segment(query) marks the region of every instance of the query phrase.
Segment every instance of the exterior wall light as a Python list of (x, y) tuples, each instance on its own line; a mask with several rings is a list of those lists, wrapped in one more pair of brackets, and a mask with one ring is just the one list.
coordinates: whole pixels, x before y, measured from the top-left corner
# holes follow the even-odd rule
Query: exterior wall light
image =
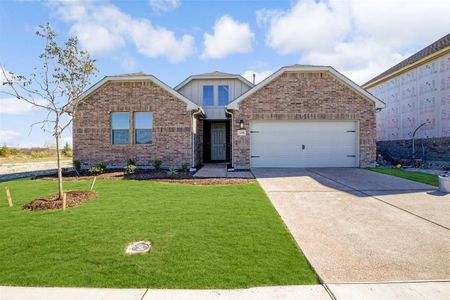
[(239, 129), (244, 129), (244, 121), (241, 119), (239, 123)]

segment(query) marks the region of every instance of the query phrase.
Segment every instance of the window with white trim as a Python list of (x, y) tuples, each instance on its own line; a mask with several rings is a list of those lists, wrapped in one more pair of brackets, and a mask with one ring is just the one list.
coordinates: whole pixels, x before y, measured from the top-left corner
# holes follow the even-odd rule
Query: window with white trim
[(204, 85), (203, 88), (203, 105), (206, 106), (214, 106), (214, 86), (212, 85)]
[(125, 112), (117, 112), (111, 114), (111, 143), (121, 145), (125, 144), (129, 144), (129, 113)]
[(218, 102), (219, 106), (224, 106), (228, 104), (229, 100), (229, 86), (227, 85), (219, 85), (218, 88)]
[(134, 115), (134, 124), (135, 140), (135, 144), (151, 144), (152, 142), (153, 133), (152, 131), (153, 119), (152, 112), (135, 112)]

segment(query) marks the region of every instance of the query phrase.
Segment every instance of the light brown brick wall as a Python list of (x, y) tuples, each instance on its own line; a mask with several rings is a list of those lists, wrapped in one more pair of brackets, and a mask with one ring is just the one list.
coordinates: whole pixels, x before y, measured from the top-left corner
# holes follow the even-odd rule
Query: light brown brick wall
[[(352, 120), (359, 121), (360, 139), (360, 166), (374, 165), (376, 157), (375, 128), (375, 107), (374, 103), (356, 93), (350, 88), (328, 73), (313, 73), (287, 72), (238, 104), (240, 109), (234, 113), (235, 131), (233, 135), (234, 150), (233, 155), (235, 168), (250, 168), (250, 122), (256, 120)], [(245, 127), (249, 133), (245, 136), (237, 136), (236, 131), (242, 118), (245, 123)]]
[[(90, 95), (79, 109), (74, 119), (73, 131), (74, 159), (80, 160), (86, 167), (99, 162), (105, 162), (110, 165), (125, 165), (127, 158), (134, 158), (139, 165), (152, 165), (154, 159), (161, 159), (164, 167), (174, 167), (179, 168), (183, 162), (192, 163), (192, 113), (187, 111), (185, 103), (150, 81), (140, 82), (109, 82)], [(149, 111), (153, 113), (153, 143), (148, 145), (134, 145), (133, 120), (133, 113), (142, 111)], [(130, 145), (111, 145), (111, 112), (130, 112)]]

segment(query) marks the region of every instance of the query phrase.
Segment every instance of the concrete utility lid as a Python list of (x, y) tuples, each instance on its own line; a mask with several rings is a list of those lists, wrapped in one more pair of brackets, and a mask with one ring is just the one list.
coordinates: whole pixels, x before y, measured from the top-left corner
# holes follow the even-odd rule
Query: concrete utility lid
[(144, 241), (139, 241), (133, 242), (129, 244), (128, 245), (125, 252), (128, 254), (133, 254), (144, 253), (148, 252), (151, 248), (151, 243), (150, 241), (142, 240)]

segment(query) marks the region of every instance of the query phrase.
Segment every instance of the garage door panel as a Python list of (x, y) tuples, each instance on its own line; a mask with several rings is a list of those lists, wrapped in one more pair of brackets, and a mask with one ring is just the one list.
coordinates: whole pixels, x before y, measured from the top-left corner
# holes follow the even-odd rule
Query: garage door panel
[(357, 127), (355, 122), (351, 121), (325, 122), (285, 121), (261, 121), (251, 123), (251, 167), (354, 167), (358, 165), (357, 158)]

